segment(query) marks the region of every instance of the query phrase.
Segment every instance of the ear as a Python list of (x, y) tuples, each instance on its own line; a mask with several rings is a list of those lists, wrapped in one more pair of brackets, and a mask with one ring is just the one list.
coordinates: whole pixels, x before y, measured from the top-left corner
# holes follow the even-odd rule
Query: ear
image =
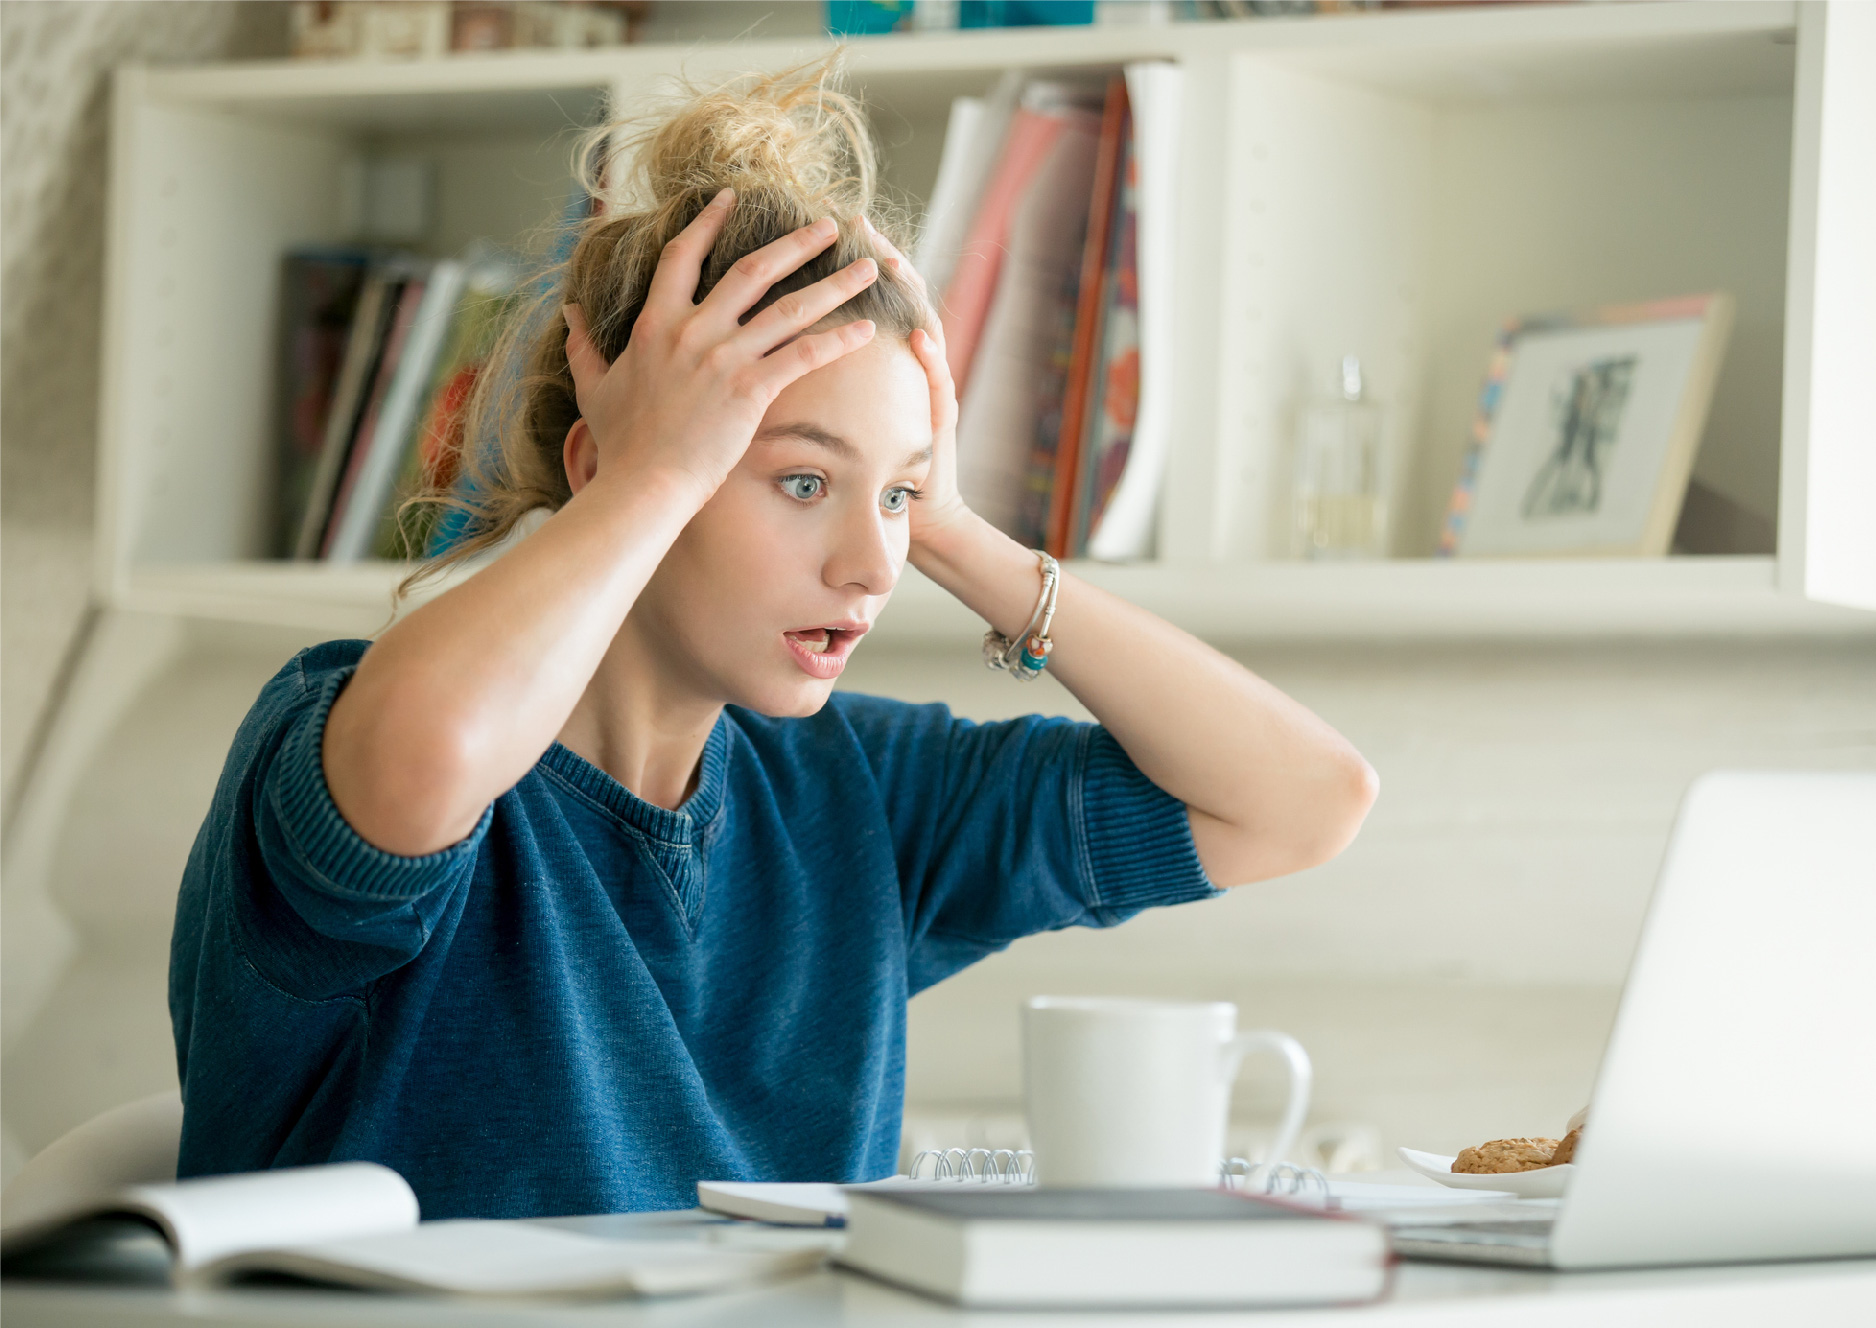
[(596, 443), (583, 417), (576, 420), (570, 428), (563, 443), (563, 462), (571, 493), (577, 494), (591, 481), (598, 469), (598, 455)]

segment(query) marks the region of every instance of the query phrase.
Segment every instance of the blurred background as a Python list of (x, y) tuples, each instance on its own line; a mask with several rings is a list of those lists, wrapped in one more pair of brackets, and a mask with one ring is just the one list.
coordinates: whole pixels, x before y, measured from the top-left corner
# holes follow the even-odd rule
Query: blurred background
[[(1290, 1031), (1316, 1058), (1310, 1161), (1342, 1170), (1392, 1166), (1395, 1145), (1450, 1151), (1492, 1137), (1557, 1134), (1588, 1094), (1678, 799), (1693, 776), (1713, 767), (1876, 767), (1876, 615), (1772, 602), (1779, 534), (1779, 426), (1794, 88), (1791, 6), (1743, 6), (1742, 17), (1656, 23), (1627, 46), (1554, 38), (1568, 71), (1547, 81), (1540, 7), (1518, 6), (1521, 29), (1425, 29), (1485, 72), (1449, 107), (1441, 69), (1395, 70), (1385, 44), (1335, 36), (1324, 72), (1298, 56), (1281, 73), (1348, 90), (1349, 124), (1402, 97), (1427, 124), (1420, 220), (1375, 206), (1376, 232), (1412, 235), (1402, 350), (1366, 356), (1395, 423), (1394, 533), (1379, 568), (1321, 570), (1219, 533), (1189, 576), (1177, 519), (1225, 471), (1171, 462), (1156, 558), (1138, 583), (1173, 605), (1229, 592), (1220, 556), (1275, 570), (1243, 573), (1247, 608), (1193, 611), (1218, 643), (1344, 731), (1381, 774), (1382, 797), (1356, 845), (1327, 867), (1097, 932), (1026, 940), (911, 1002), (907, 1147), (1009, 1142), (1022, 1128), (1015, 1011), (1028, 995), (1110, 993), (1234, 1000), (1243, 1026)], [(365, 189), (363, 239), (437, 259), (546, 245), (566, 208), (571, 132), (642, 66), (603, 66), (614, 46), (706, 70), (819, 49), (830, 29), (856, 37), (895, 180), (915, 216), (930, 200), (958, 95), (993, 100), (998, 74), (962, 27), (1033, 21), (1021, 6), (684, 2), (586, 6), (14, 1), (0, 6), (4, 332), (0, 353), (0, 788), (6, 821), (4, 1045), (0, 1047), (4, 1174), (93, 1113), (176, 1082), (164, 987), (175, 887), (234, 729), (262, 683), (305, 644), (374, 630), (393, 574), (276, 562), (267, 504), (241, 496), (240, 535), (209, 549), (216, 475), (245, 474), (211, 423), (192, 425), (186, 407), (260, 420), (228, 448), (268, 449), (274, 351), (230, 373), (253, 381), (227, 400), (191, 387), (191, 356), (232, 357), (217, 309), (236, 309), (272, 346), (282, 243), (249, 268), (171, 285), (125, 236), (107, 278), (110, 226), (195, 233), (189, 190), (220, 179), (201, 237), (277, 226), (246, 160), (300, 161), (243, 135), (249, 110), (325, 172), (312, 190)], [(1736, 295), (1741, 314), (1693, 481), (1709, 523), (1680, 534), (1670, 572), (1544, 567), (1444, 585), (1431, 554), (1499, 323), (1544, 309), (1715, 290)], [(1225, 272), (1216, 332), (1184, 330), (1180, 360), (1239, 356), (1198, 382), (1230, 405), (1265, 290), (1237, 264), (1257, 221), (1232, 184), (1262, 150), (1223, 81), (1248, 75), (1192, 56), (1180, 161), (1218, 161), (1217, 180), (1179, 183), (1208, 213), (1209, 269), (1181, 268), (1180, 291)], [(867, 643), (841, 684), (994, 719), (1031, 709), (1082, 714), (1054, 682), (1019, 689), (981, 667), (973, 625), (913, 597), (906, 630)], [(1094, 88), (1162, 27), (1498, 22), (1483, 10), (1251, 4), (1063, 6), (1039, 16), (1093, 31), (1069, 81)], [(1247, 401), (1283, 436), (1356, 333), (1302, 339), (1281, 392)], [(227, 78), (151, 86), (149, 121), (112, 120), (111, 71), (231, 63)], [(1360, 183), (1419, 161), (1356, 128), (1318, 152), (1321, 170)], [(1251, 1067), (1234, 1104), (1236, 1145), (1253, 1153), (1282, 1099), (1269, 1067)], [(448, 91), (449, 70), (504, 58), (545, 92)], [(319, 74), (277, 105), (265, 84), (314, 66), (364, 75)], [(1297, 252), (1298, 280), (1348, 267), (1335, 253)], [(174, 394), (176, 438), (137, 432)], [(112, 176), (114, 131), (149, 135)], [(406, 186), (421, 195), (413, 224), (386, 222)], [(189, 460), (166, 492), (165, 447)], [(1466, 218), (1503, 199), (1504, 226)], [(1034, 45), (1008, 59), (1052, 64)]]

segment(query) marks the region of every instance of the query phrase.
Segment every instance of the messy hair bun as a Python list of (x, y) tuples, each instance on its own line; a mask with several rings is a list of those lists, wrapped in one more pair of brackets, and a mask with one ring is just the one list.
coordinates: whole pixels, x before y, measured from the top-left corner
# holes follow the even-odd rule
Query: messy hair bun
[[(740, 258), (826, 216), (840, 227), (835, 243), (771, 288), (750, 314), (861, 259), (879, 256), (862, 218), (899, 243), (904, 229), (878, 194), (875, 149), (861, 109), (842, 89), (834, 59), (781, 74), (743, 77), (707, 90), (687, 89), (686, 98), (646, 127), (616, 123), (587, 135), (576, 160), (599, 209), (580, 226), (569, 257), (538, 284), (539, 292), (512, 316), (476, 386), (463, 422), (462, 479), (445, 491), (432, 487), (405, 506), (454, 512), (463, 536), (406, 580), (399, 592), (501, 542), (533, 508), (557, 509), (571, 497), (562, 459), (563, 440), (579, 414), (565, 348), (564, 304), (580, 305), (593, 343), (609, 361), (624, 351), (663, 250), (725, 186), (738, 197), (703, 267), (695, 298), (701, 300)], [(881, 261), (877, 279), (821, 321), (819, 328), (870, 318), (881, 336), (907, 340), (914, 329), (936, 327), (936, 317), (917, 288)]]

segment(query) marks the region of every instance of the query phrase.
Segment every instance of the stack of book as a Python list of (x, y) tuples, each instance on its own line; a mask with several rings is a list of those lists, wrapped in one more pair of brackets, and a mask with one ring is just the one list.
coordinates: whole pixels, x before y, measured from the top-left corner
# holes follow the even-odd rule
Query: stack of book
[(1014, 537), (1060, 557), (1143, 558), (1152, 553), (1153, 520), (1167, 444), (1172, 188), (1180, 82), (1175, 66), (1149, 62), (1113, 74), (1104, 90), (1011, 74), (986, 98), (960, 98), (953, 104), (940, 169), (915, 262), (940, 295), (949, 361), (960, 391), (959, 469), (962, 494), (975, 510)]
[(400, 502), (424, 485), (448, 485), (459, 457), (463, 412), (477, 375), (491, 350), (515, 278), (509, 263), (485, 253), (435, 262), (352, 249), (294, 251), (284, 258), (278, 436), (280, 472), (276, 551), (282, 557), (348, 562), (371, 558), (402, 559), (421, 555), (426, 534), (421, 521), (399, 521)]

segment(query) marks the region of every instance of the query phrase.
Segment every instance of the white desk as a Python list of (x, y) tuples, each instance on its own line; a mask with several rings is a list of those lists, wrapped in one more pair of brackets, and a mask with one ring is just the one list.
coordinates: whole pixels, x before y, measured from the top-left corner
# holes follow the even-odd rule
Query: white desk
[[(1876, 1326), (1876, 1260), (1567, 1274), (1418, 1263), (1401, 1264), (1389, 1295), (1376, 1304), (1342, 1309), (1250, 1312), (967, 1312), (836, 1269), (749, 1291), (660, 1301), (620, 1301), (583, 1305), (451, 1301), (290, 1287), (179, 1292), (156, 1286), (109, 1286), (10, 1281), (0, 1288), (0, 1314), (8, 1328), (278, 1328), (381, 1325), (385, 1328), (515, 1328), (519, 1325), (567, 1328), (611, 1323), (626, 1328), (933, 1328), (952, 1325), (1066, 1325), (1094, 1321), (1105, 1327), (1255, 1325), (1259, 1328), (1324, 1327), (1348, 1323), (1477, 1328), (1501, 1325), (1538, 1328), (1657, 1328), (1672, 1324), (1700, 1328), (1791, 1324), (1820, 1328)], [(570, 1220), (636, 1228), (640, 1235), (663, 1223), (696, 1221), (681, 1214)]]

